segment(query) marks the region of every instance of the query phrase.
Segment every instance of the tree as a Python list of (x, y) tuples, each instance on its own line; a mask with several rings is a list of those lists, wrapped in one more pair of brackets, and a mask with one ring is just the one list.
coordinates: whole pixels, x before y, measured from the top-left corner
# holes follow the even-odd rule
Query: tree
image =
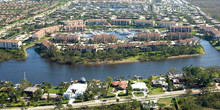
[(41, 89), (37, 89), (34, 93), (34, 100), (38, 100), (37, 101), (41, 98), (42, 94), (42, 93)]
[(32, 86), (33, 84), (33, 83), (28, 81), (27, 79), (23, 79), (20, 84), (20, 88), (22, 91), (28, 87)]
[(178, 73), (179, 71), (180, 70), (174, 67), (171, 67), (169, 71), (167, 72), (173, 74), (175, 73)]
[(185, 91), (187, 96), (190, 96), (188, 95), (192, 94), (192, 90), (190, 89), (186, 89), (186, 91)]
[(106, 77), (105, 83), (106, 81), (108, 85), (109, 87), (113, 81), (113, 78), (111, 77)]
[(55, 100), (55, 105), (56, 105), (55, 109), (61, 110), (59, 109), (63, 108), (62, 101), (63, 101), (63, 97), (62, 96), (58, 96)]

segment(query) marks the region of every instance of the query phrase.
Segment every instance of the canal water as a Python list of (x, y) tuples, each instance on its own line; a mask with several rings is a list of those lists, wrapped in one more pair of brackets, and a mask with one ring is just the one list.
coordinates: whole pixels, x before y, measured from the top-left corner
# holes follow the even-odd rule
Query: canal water
[(30, 81), (34, 83), (40, 83), (43, 81), (47, 81), (53, 83), (53, 85), (57, 85), (62, 81), (70, 81), (72, 77), (72, 79), (80, 79), (83, 75), (86, 79), (90, 79), (95, 78), (95, 79), (104, 80), (108, 76), (115, 78), (122, 76), (127, 77), (130, 75), (132, 76), (137, 75), (142, 76), (144, 79), (153, 74), (165, 74), (168, 69), (172, 67), (181, 68), (185, 66), (194, 65), (198, 65), (207, 67), (208, 66), (220, 66), (220, 54), (215, 48), (210, 45), (208, 41), (201, 40), (201, 45), (203, 46), (206, 53), (205, 55), (193, 57), (175, 59), (171, 59), (163, 61), (157, 62), (130, 63), (124, 64), (114, 64), (92, 65), (68, 65), (58, 64), (50, 61), (46, 59), (42, 58), (35, 52), (33, 47), (26, 50), (29, 55), (25, 61), (20, 61), (10, 60), (6, 62), (0, 62), (0, 80), (9, 80), (14, 82), (12, 83), (19, 83), (24, 76), (24, 71), (26, 74), (26, 78)]

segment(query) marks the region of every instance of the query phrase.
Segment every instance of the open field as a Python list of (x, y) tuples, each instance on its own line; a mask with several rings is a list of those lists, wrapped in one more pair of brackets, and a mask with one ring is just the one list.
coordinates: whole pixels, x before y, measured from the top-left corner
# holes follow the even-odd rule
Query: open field
[(188, 1), (192, 4), (198, 6), (209, 15), (216, 19), (220, 20), (220, 6), (219, 8), (220, 4), (220, 0), (186, 0)]

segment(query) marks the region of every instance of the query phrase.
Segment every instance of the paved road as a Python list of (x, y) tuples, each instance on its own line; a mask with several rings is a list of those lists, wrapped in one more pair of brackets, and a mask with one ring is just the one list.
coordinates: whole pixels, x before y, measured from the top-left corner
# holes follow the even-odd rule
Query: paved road
[[(79, 108), (84, 105), (91, 106), (98, 106), (104, 104), (109, 105), (111, 104), (124, 103), (128, 101), (127, 99), (120, 99), (120, 102), (116, 102), (116, 100), (115, 99), (110, 100), (106, 99), (108, 100), (105, 102), (103, 102), (99, 100), (96, 101), (92, 100), (94, 101), (89, 101), (81, 103), (74, 103), (72, 104), (73, 108)], [(158, 100), (159, 98), (172, 97), (177, 96), (183, 94), (185, 94), (185, 90), (182, 90), (178, 91), (166, 92), (163, 94), (153, 95), (149, 95), (148, 98), (142, 97), (135, 97), (131, 99), (135, 99), (141, 101), (149, 99), (153, 99)], [(53, 106), (48, 106), (32, 107), (28, 108), (28, 110), (37, 110), (41, 109), (42, 110), (51, 109), (55, 108), (54, 104)], [(200, 93), (200, 90), (198, 89), (192, 89), (192, 94), (196, 94)], [(15, 108), (17, 109), (9, 109), (12, 110), (20, 110), (20, 108)], [(64, 104), (64, 107), (66, 107), (66, 104)]]

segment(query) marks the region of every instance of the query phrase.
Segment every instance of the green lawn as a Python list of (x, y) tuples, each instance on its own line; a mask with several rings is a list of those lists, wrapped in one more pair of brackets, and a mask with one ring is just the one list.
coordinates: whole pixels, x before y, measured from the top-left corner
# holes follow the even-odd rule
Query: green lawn
[(60, 89), (61, 88), (53, 87), (49, 89), (48, 88), (48, 93), (59, 93)]
[(172, 100), (171, 96), (170, 98), (161, 98), (158, 100), (158, 104), (161, 105), (162, 108), (169, 107), (171, 106), (169, 105), (173, 102), (171, 102)]
[(141, 97), (144, 96), (143, 92), (136, 92), (133, 94), (137, 97)]
[(220, 46), (215, 46), (216, 49), (220, 51)]
[(201, 54), (205, 54), (205, 52), (203, 48), (204, 47), (199, 47), (201, 48), (197, 49), (197, 53), (198, 52)]
[(25, 49), (26, 49), (35, 45), (34, 43), (29, 43), (31, 44), (28, 44), (22, 47)]
[(151, 95), (164, 94), (164, 90), (163, 92), (162, 88), (152, 88), (150, 89), (148, 94)]
[(41, 39), (34, 42), (43, 42), (41, 41), (46, 40), (50, 38), (51, 37), (45, 37)]

